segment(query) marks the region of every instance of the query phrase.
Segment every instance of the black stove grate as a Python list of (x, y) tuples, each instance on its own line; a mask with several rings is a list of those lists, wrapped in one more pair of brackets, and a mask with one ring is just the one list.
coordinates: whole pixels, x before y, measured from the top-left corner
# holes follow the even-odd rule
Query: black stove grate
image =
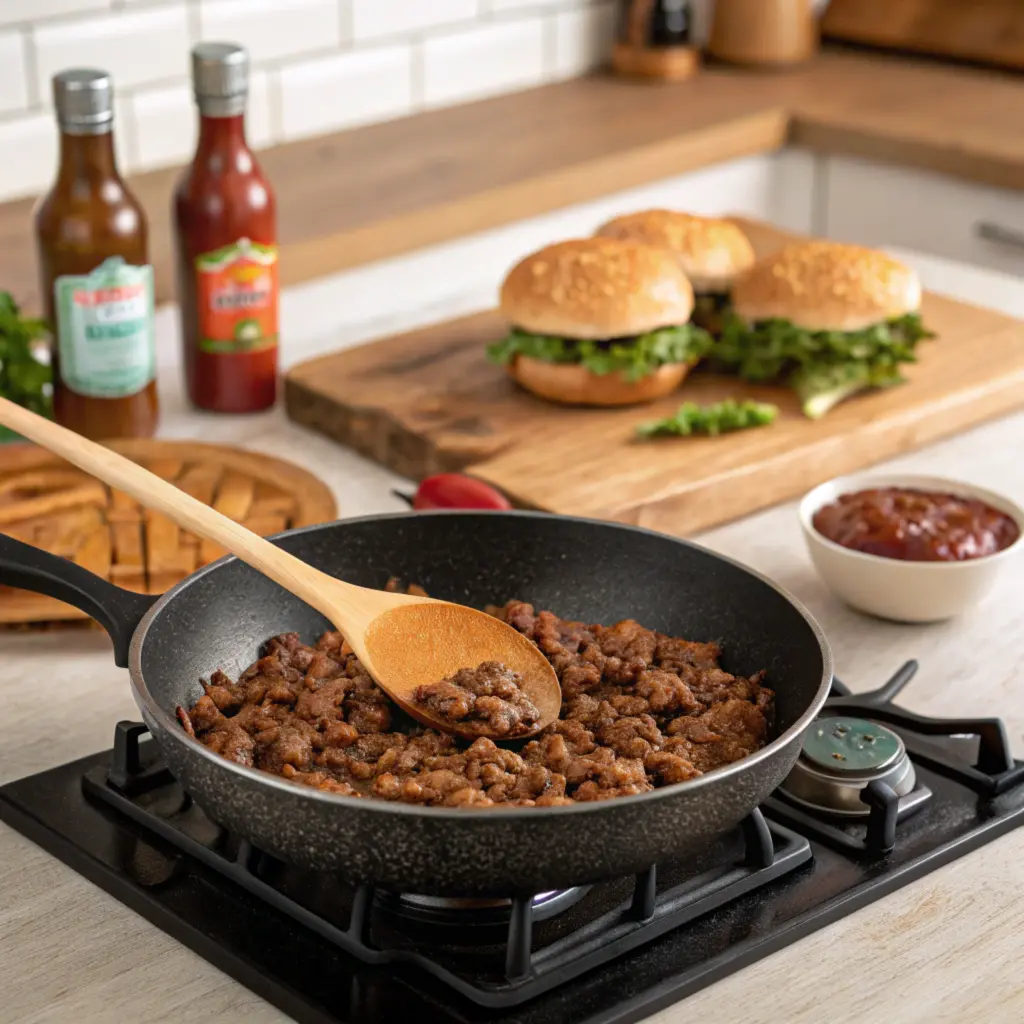
[[(105, 803), (192, 858), (350, 955), (369, 965), (414, 964), (480, 1006), (501, 1008), (520, 1004), (630, 951), (798, 868), (811, 859), (810, 843), (780, 824), (769, 824), (758, 809), (741, 825), (742, 847), (734, 858), (666, 888), (659, 887), (656, 864), (635, 876), (629, 897), (580, 928), (538, 949), (534, 949), (534, 898), (520, 895), (511, 899), (502, 943), (504, 968), (499, 979), (472, 977), (446, 966), (427, 950), (384, 946), (372, 929), (374, 905), (388, 904), (387, 896), (366, 885), (355, 888), (345, 923), (332, 920), (295, 899), (266, 879), (274, 875), (273, 859), (243, 841), (235, 841), (204, 821), (199, 836), (190, 827), (195, 819), (193, 804), (142, 740), (149, 730), (141, 723), (122, 722), (117, 725), (111, 767), (92, 769), (82, 779), (86, 794)], [(164, 805), (156, 809), (145, 797), (160, 792)], [(180, 794), (167, 803), (167, 789)]]
[(942, 722), (902, 712), (890, 703), (917, 667), (908, 663), (882, 690), (852, 698), (840, 684), (826, 709), (876, 719), (899, 731), (917, 767), (918, 784), (932, 793), (911, 815), (892, 814), (884, 792), (878, 796), (880, 825), (828, 822), (788, 805), (777, 795), (739, 829), (687, 864), (665, 864), (632, 878), (594, 885), (547, 919), (529, 900), (511, 901), (504, 910), (437, 923), (409, 912), (400, 896), (347, 886), (340, 878), (291, 869), (223, 832), (192, 804), (158, 761), (141, 725), (119, 725), (113, 750), (0, 787), (0, 817), (173, 936), (302, 1023), (385, 1024), (412, 1014), (422, 1024), (630, 1024), (893, 891), (1024, 823), (1024, 765), (1011, 760), (1002, 723), (990, 719)]
[[(1024, 783), (1024, 764), (1013, 760), (1004, 724), (1000, 719), (934, 719), (906, 711), (891, 703), (918, 673), (918, 661), (907, 661), (881, 688), (854, 695), (839, 679), (833, 681), (832, 694), (823, 706), (822, 717), (832, 714), (855, 715), (897, 729), (914, 763), (956, 780), (985, 797), (995, 797)], [(913, 792), (900, 798), (885, 782), (873, 781), (862, 790), (861, 799), (872, 809), (865, 824), (840, 823), (795, 804), (780, 791), (764, 803), (764, 809), (776, 820), (852, 855), (874, 858), (892, 853), (896, 845), (898, 823), (919, 810), (933, 794), (921, 782)], [(951, 742), (954, 752), (939, 749), (929, 738), (941, 737)]]

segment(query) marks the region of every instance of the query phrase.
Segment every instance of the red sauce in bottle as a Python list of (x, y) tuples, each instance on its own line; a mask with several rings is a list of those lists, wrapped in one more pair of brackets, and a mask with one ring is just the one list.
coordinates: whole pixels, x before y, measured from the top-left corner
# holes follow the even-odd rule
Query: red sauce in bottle
[(232, 44), (200, 43), (193, 50), (193, 80), (200, 117), (199, 139), (195, 157), (178, 182), (174, 197), (178, 295), (181, 303), (185, 369), (189, 398), (200, 409), (226, 413), (256, 412), (274, 405), (277, 392), (278, 329), (278, 277), (275, 197), (245, 139), (244, 110), (248, 85), (248, 59), (245, 49)]
[(830, 540), (854, 551), (888, 558), (912, 561), (958, 561), (983, 557), (1005, 550), (1020, 537), (1020, 529), (1014, 519), (978, 500), (945, 493), (935, 493), (903, 488), (879, 488), (841, 495), (836, 501), (818, 510), (813, 517), (813, 528)]

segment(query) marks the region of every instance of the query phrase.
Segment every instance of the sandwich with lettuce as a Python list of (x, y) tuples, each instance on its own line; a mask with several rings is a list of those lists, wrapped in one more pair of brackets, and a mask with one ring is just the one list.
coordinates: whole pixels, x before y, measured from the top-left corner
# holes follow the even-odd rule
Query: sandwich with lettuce
[(719, 368), (753, 382), (783, 382), (796, 391), (805, 415), (816, 420), (846, 398), (869, 389), (890, 387), (904, 382), (903, 367), (915, 361), (918, 342), (932, 336), (923, 324), (920, 312), (922, 289), (916, 272), (880, 251), (832, 242), (816, 241), (792, 244), (760, 262), (733, 284), (731, 308), (711, 357)]
[(671, 210), (651, 209), (617, 217), (601, 226), (596, 233), (601, 236), (656, 246), (671, 253), (692, 284), (695, 295), (693, 322), (714, 334), (718, 334), (730, 309), (730, 293), (734, 281), (754, 264), (755, 256), (751, 243), (738, 225), (727, 219), (703, 216)]
[(624, 406), (650, 401), (673, 392), (713, 344), (710, 335), (690, 322), (694, 301), (692, 285), (671, 254), (662, 248), (606, 238), (585, 238), (553, 244), (524, 258), (508, 273), (501, 290), (500, 307), (510, 326), (507, 335), (487, 348), (490, 360), (503, 365), (517, 384), (543, 399), (564, 404), (592, 406)]

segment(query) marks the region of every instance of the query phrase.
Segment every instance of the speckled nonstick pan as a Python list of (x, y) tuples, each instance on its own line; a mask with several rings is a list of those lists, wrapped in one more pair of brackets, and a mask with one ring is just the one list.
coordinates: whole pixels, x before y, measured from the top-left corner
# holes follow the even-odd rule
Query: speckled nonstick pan
[(570, 618), (608, 624), (627, 617), (674, 636), (724, 642), (723, 667), (740, 674), (767, 668), (767, 682), (778, 692), (775, 739), (753, 756), (684, 783), (636, 796), (568, 807), (477, 810), (426, 808), (326, 794), (225, 760), (185, 734), (174, 715), (176, 705), (190, 706), (202, 692), (199, 680), (220, 666), (233, 675), (252, 663), (266, 638), (293, 629), (311, 642), (328, 626), (318, 613), (232, 557), (203, 568), (159, 598), (126, 592), (64, 560), (0, 535), (0, 583), (45, 593), (79, 606), (103, 625), (113, 638), (116, 663), (129, 667), (134, 697), (172, 772), (210, 816), (269, 854), (307, 867), (338, 871), (350, 879), (431, 895), (498, 895), (543, 891), (630, 873), (681, 854), (740, 821), (782, 781), (798, 756), (803, 735), (826, 698), (832, 674), (831, 653), (819, 627), (802, 608), (769, 581), (738, 564), (690, 543), (636, 528), (596, 521), (518, 512), (419, 512), (342, 521), (283, 534), (275, 542), (320, 569), (357, 584), (381, 587), (392, 574), (421, 584), (434, 596), (479, 607), (518, 598)]

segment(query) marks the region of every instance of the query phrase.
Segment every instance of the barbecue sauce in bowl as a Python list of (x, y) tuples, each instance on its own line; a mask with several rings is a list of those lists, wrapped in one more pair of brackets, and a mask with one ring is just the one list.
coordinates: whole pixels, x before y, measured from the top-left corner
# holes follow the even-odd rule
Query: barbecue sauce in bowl
[(1013, 518), (979, 500), (948, 493), (932, 492), (908, 488), (886, 487), (840, 495), (835, 501), (819, 509), (813, 516), (813, 528), (829, 540), (845, 548), (869, 555), (907, 561), (955, 562), (992, 556), (1008, 548), (1020, 537), (1020, 528)]

